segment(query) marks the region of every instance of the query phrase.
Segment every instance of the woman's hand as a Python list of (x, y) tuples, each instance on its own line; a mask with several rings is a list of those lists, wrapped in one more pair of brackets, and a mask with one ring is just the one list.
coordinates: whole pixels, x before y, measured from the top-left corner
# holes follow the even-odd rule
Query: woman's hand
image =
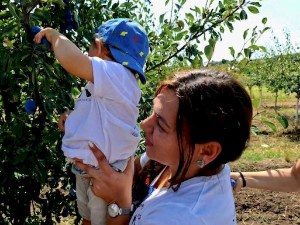
[(243, 186), (243, 181), (241, 177), (240, 173), (236, 172), (231, 172), (230, 176), (231, 178), (231, 179), (235, 180), (236, 184), (235, 188), (234, 186), (233, 189), (233, 193), (235, 194), (239, 191), (240, 191)]
[(99, 165), (99, 169), (96, 169), (88, 165), (78, 162), (75, 163), (80, 169), (88, 173), (92, 177), (91, 182), (91, 189), (95, 195), (105, 200), (109, 204), (115, 202), (122, 208), (130, 208), (132, 199), (132, 186), (133, 178), (132, 157), (128, 162), (126, 169), (122, 172), (116, 172), (109, 164), (106, 158), (102, 152), (93, 144), (89, 141), (89, 147), (93, 152), (97, 160)]
[(72, 111), (73, 110), (68, 110), (70, 111), (67, 111), (62, 114), (61, 115), (58, 121), (58, 125), (59, 129), (63, 132), (65, 132), (65, 122), (67, 119), (69, 115)]

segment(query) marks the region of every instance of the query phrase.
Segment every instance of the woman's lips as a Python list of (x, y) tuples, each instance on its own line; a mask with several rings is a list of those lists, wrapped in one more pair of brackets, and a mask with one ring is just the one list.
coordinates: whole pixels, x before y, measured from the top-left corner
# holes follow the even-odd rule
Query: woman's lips
[(153, 146), (153, 144), (146, 138), (145, 142), (146, 146)]

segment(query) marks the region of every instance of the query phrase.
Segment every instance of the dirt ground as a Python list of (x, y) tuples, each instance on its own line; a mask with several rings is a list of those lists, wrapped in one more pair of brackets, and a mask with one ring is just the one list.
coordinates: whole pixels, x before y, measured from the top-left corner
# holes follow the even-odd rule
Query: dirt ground
[[(250, 188), (243, 188), (240, 192), (235, 195), (236, 208), (237, 214), (238, 225), (252, 225), (261, 224), (284, 225), (300, 225), (300, 193), (283, 193), (252, 189)], [(231, 165), (232, 171), (254, 171), (279, 168), (289, 167), (293, 165), (293, 163), (288, 163), (281, 160), (265, 160), (267, 161), (256, 163), (248, 163), (246, 169), (242, 169), (237, 165)]]

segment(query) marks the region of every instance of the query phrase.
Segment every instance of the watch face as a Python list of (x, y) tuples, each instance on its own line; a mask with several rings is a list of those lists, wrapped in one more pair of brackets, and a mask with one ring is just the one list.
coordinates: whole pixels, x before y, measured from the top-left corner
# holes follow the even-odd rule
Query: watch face
[(112, 217), (114, 218), (115, 217), (119, 215), (119, 208), (117, 204), (115, 203), (113, 203), (109, 205), (108, 208), (108, 214)]

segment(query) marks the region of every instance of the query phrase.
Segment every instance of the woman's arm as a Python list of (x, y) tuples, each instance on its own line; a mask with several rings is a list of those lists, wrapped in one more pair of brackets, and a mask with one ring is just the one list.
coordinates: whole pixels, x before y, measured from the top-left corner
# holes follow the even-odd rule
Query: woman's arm
[[(278, 169), (265, 171), (253, 172), (244, 172), (242, 173), (245, 179), (246, 183), (246, 187), (254, 188), (263, 189), (274, 191), (289, 192), (295, 192), (300, 191), (300, 158), (293, 167), (289, 168)], [(237, 186), (233, 189), (235, 193), (239, 191), (242, 187), (243, 182), (241, 177), (239, 173), (231, 172), (231, 178), (237, 181)]]
[[(98, 170), (94, 168), (79, 162), (76, 162), (76, 165), (81, 169), (86, 172), (92, 177), (91, 182), (91, 189), (95, 195), (105, 200), (108, 204), (116, 202), (120, 208), (131, 208), (132, 198), (132, 182), (133, 177), (132, 158), (130, 159), (124, 172), (116, 172), (109, 164), (106, 158), (102, 152), (96, 146), (89, 142), (89, 147), (93, 152), (98, 161), (99, 166)], [(121, 225), (128, 224), (130, 220), (130, 215), (120, 215), (114, 218), (107, 215), (107, 225)]]

